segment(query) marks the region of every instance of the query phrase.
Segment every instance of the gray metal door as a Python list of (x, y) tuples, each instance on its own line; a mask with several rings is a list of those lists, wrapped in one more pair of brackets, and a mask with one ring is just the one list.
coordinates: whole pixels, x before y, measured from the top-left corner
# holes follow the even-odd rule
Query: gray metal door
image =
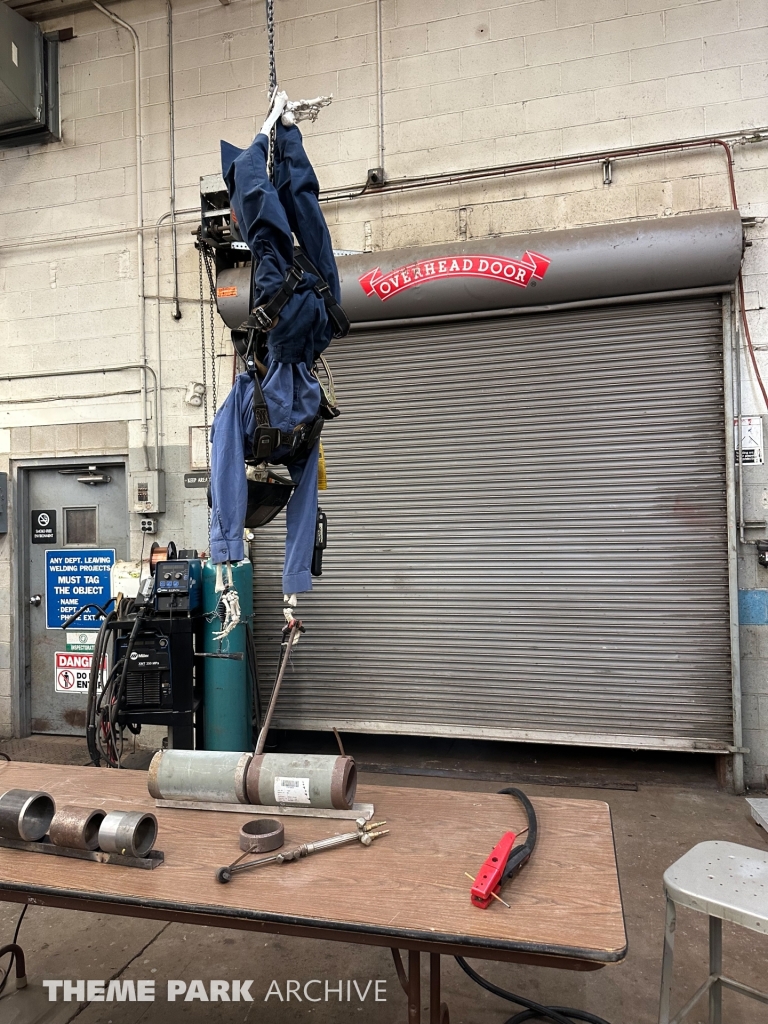
[[(720, 746), (732, 739), (721, 304), (718, 298), (704, 298), (355, 332), (329, 350), (343, 416), (324, 431), (330, 488), (320, 499), (329, 520), (325, 575), (298, 605), (308, 629), (284, 685), (275, 725), (657, 747)], [(283, 519), (255, 536), (257, 622), (263, 680), (273, 675), (280, 614), (280, 567)]]
[(22, 541), (28, 562), (28, 591), (23, 598), (29, 607), (28, 657), (31, 691), (31, 725), (33, 733), (85, 734), (86, 691), (84, 685), (90, 663), (89, 650), (99, 619), (92, 611), (66, 632), (56, 625), (81, 605), (90, 602), (102, 605), (109, 596), (108, 576), (110, 560), (127, 556), (128, 522), (124, 465), (98, 463), (94, 471), (86, 465), (28, 470), (28, 508), (22, 528)]

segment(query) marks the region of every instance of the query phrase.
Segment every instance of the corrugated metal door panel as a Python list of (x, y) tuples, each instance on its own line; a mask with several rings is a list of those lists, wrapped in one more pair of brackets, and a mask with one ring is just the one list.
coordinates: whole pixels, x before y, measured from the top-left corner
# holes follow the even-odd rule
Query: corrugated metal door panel
[[(709, 298), (353, 333), (330, 350), (343, 415), (324, 432), (330, 490), (320, 496), (330, 524), (324, 576), (299, 605), (309, 631), (298, 647), (278, 705), (275, 725), (527, 738), (585, 737), (585, 741), (689, 746), (692, 740), (728, 742), (732, 739), (721, 309), (719, 300)], [(282, 515), (251, 545), (256, 567), (257, 634), (265, 692), (274, 672), (281, 619), (280, 572), (284, 523)]]

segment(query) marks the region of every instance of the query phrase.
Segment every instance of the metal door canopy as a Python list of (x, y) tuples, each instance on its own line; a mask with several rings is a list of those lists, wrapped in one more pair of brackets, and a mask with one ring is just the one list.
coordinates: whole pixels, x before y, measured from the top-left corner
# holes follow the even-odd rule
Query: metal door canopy
[[(353, 324), (528, 307), (540, 307), (607, 298), (731, 286), (739, 273), (744, 243), (740, 212), (726, 211), (564, 230), (437, 244), (342, 257), (338, 261), (342, 290), (342, 304)], [(221, 272), (217, 278), (218, 308), (227, 326), (237, 328), (248, 316), (250, 265)]]

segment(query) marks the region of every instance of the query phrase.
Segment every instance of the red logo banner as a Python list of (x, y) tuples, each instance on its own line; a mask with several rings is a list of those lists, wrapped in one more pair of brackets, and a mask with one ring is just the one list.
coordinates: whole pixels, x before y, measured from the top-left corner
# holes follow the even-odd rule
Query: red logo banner
[(382, 302), (407, 289), (431, 280), (459, 277), (477, 277), (501, 281), (524, 288), (533, 280), (543, 280), (551, 261), (548, 257), (527, 250), (519, 260), (496, 256), (460, 256), (421, 261), (400, 267), (384, 274), (377, 268), (361, 276), (358, 281), (367, 296), (377, 295)]

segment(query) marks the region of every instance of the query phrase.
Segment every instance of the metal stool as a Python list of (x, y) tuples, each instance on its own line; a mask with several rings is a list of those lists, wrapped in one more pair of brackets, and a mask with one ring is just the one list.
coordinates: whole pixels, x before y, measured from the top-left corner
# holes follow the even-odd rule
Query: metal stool
[[(666, 924), (663, 956), (659, 1024), (679, 1024), (705, 993), (709, 993), (709, 1024), (722, 1024), (722, 988), (729, 988), (768, 1005), (768, 994), (722, 976), (722, 921), (725, 920), (768, 935), (768, 853), (728, 842), (711, 841), (699, 844), (668, 868), (663, 877), (666, 900)], [(709, 946), (710, 958), (709, 977), (676, 1015), (670, 1020), (670, 1005), (673, 977), (674, 942), (677, 904), (704, 913), (709, 916)]]

